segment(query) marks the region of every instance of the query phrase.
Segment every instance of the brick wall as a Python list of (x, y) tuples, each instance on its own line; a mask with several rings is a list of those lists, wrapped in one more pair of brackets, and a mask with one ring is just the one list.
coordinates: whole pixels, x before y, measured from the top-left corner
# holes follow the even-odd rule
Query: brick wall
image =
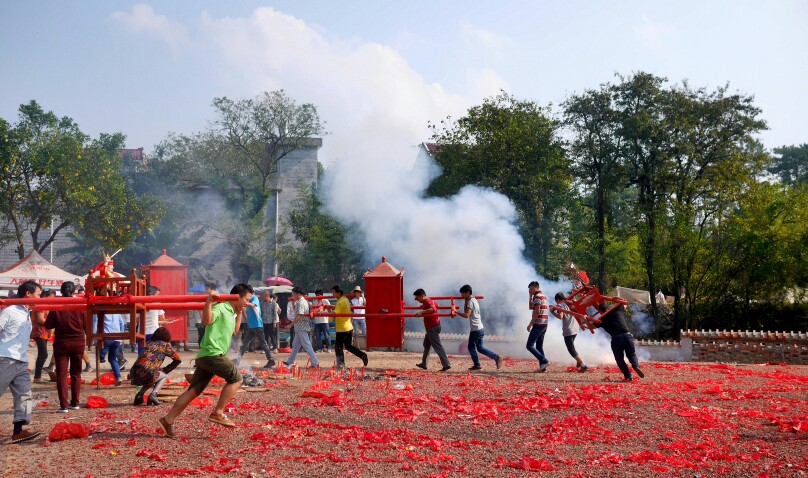
[(801, 364), (808, 365), (808, 334), (797, 332), (722, 331), (688, 331), (681, 331), (682, 342), (692, 341), (692, 361), (751, 363), (758, 363), (783, 362), (791, 364)]

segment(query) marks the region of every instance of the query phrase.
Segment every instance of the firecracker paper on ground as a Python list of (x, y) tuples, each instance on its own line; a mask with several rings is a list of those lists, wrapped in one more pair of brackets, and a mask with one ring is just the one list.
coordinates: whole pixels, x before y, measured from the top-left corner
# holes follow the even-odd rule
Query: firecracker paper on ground
[[(89, 396), (101, 396), (109, 402), (108, 408), (84, 409), (56, 415), (53, 383), (32, 383), (35, 407), (31, 429), (41, 431), (42, 438), (21, 446), (5, 443), (0, 465), (8, 476), (297, 476), (643, 476), (797, 476), (808, 471), (808, 367), (778, 364), (740, 365), (702, 363), (644, 363), (645, 379), (623, 384), (617, 367), (603, 365), (583, 374), (558, 363), (542, 374), (534, 373), (535, 360), (508, 360), (501, 371), (486, 363), (482, 372), (468, 373), (469, 357), (451, 357), (453, 370), (441, 374), (436, 358), (427, 372), (413, 369), (421, 354), (371, 352), (369, 368), (337, 373), (330, 369), (254, 373), (251, 382), (257, 385), (238, 393), (227, 414), (238, 426), (231, 430), (206, 421), (222, 384), (213, 384), (174, 424), (179, 440), (164, 439), (156, 421), (169, 407), (130, 406), (135, 390), (130, 386), (86, 387), (82, 393), (83, 405)], [(63, 424), (75, 424), (76, 437), (53, 441), (45, 439), (60, 422), (63, 434), (72, 430)], [(175, 372), (166, 391), (166, 403), (184, 385), (182, 372)], [(10, 393), (0, 399), (9, 427)], [(80, 437), (83, 426), (92, 430), (87, 438)], [(329, 354), (321, 354), (321, 363), (329, 363)]]

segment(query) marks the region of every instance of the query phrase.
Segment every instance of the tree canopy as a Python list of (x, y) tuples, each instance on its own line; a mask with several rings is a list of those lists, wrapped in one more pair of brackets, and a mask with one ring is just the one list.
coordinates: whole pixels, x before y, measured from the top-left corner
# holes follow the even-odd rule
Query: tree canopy
[(154, 227), (163, 215), (164, 209), (162, 202), (154, 196), (134, 194), (127, 186), (121, 174), (121, 161), (118, 151), (123, 146), (124, 136), (120, 133), (100, 135), (98, 139), (92, 139), (81, 131), (78, 125), (68, 117), (59, 118), (53, 112), (45, 111), (35, 100), (20, 106), (18, 121), (13, 125), (0, 118), (0, 166), (3, 172), (0, 182), (0, 213), (6, 221), (7, 235), (13, 239), (20, 259), (26, 255), (25, 236), (30, 237), (34, 249), (42, 253), (60, 232), (69, 226), (75, 228), (83, 237), (109, 251), (125, 247)]

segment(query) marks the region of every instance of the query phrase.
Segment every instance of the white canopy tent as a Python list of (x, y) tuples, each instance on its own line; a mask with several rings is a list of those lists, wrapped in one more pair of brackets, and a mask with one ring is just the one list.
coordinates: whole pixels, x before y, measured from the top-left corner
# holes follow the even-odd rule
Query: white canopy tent
[(28, 256), (0, 273), (0, 289), (16, 289), (21, 284), (29, 280), (35, 281), (44, 288), (59, 288), (64, 281), (72, 281), (79, 276), (65, 271), (54, 265), (45, 259), (37, 251), (32, 251)]

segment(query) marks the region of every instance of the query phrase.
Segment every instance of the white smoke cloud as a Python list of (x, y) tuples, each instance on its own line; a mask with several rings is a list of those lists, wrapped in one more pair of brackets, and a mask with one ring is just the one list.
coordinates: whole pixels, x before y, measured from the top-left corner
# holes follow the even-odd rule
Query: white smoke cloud
[[(269, 8), (260, 8), (247, 18), (214, 18), (206, 14), (201, 21), (202, 34), (219, 51), (230, 79), (238, 74), (254, 93), (283, 87), (296, 101), (316, 104), (331, 134), (325, 138), (320, 155), (328, 167), (323, 182), (324, 197), (330, 211), (347, 224), (358, 223), (366, 238), (370, 262), (375, 263), (385, 255), (393, 265), (406, 269), (405, 284), (408, 303), (415, 288), (423, 288), (431, 295), (457, 295), (462, 284), (471, 283), (476, 294), (487, 297), (482, 303), (484, 323), (501, 334), (515, 334), (526, 340), (529, 319), (527, 283), (538, 279), (548, 297), (569, 289), (569, 283), (553, 283), (538, 277), (522, 256), (524, 245), (516, 227), (515, 207), (500, 193), (469, 186), (450, 199), (423, 198), (423, 191), (438, 171), (434, 161), (414, 146), (430, 137), (426, 124), (459, 115), (482, 98), (467, 98), (445, 90), (441, 84), (427, 82), (392, 46), (329, 37), (300, 20)], [(572, 362), (564, 346), (559, 321), (553, 319), (544, 347), (550, 360), (559, 363)], [(578, 343), (585, 360), (594, 364), (611, 355), (608, 345), (591, 337), (582, 338)], [(491, 89), (505, 84), (493, 70), (484, 70), (481, 77), (468, 76), (469, 85)], [(529, 356), (524, 348), (503, 353), (515, 356)]]

